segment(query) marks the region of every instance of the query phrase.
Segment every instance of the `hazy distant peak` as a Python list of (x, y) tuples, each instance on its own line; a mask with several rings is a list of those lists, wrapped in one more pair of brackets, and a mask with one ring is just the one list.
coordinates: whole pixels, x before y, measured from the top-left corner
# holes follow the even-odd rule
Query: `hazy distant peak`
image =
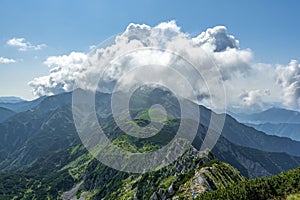
[(25, 100), (19, 97), (11, 96), (7, 96), (3, 97), (0, 97), (0, 103), (19, 103), (25, 101)]

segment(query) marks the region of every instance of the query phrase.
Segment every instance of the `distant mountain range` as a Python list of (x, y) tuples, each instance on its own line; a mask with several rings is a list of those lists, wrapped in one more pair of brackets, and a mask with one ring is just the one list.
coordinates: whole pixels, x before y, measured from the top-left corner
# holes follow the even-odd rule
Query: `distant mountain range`
[[(0, 97), (0, 107), (8, 109), (18, 113), (19, 112), (23, 112), (29, 110), (34, 107), (38, 105), (45, 97), (41, 97), (37, 99), (30, 101), (26, 101), (21, 99), (17, 97)], [(2, 98), (2, 102), (1, 100)]]
[(247, 126), (249, 126), (253, 127), (258, 130), (262, 131), (270, 135), (274, 135), (283, 137), (287, 137), (297, 141), (300, 141), (300, 124), (296, 123), (268, 123), (256, 124), (246, 123)]
[(229, 113), (239, 121), (260, 131), (262, 131), (270, 135), (273, 135), (290, 138), (294, 140), (300, 141), (300, 112), (296, 111), (289, 110), (281, 108), (271, 108), (262, 112), (251, 114), (239, 114)]
[(264, 111), (256, 113), (250, 114), (234, 114), (232, 113), (235, 118), (239, 121), (245, 123), (259, 124), (266, 123), (271, 123), (275, 124), (280, 123), (296, 123), (300, 124), (300, 112), (286, 109), (273, 107)]
[(0, 103), (19, 103), (24, 101), (26, 101), (20, 98), (21, 97), (8, 96), (6, 97), (0, 97)]

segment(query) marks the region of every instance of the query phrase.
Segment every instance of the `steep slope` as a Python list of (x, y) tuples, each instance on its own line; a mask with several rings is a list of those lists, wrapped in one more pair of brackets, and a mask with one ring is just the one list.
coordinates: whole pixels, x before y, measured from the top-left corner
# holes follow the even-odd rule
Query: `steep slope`
[(272, 177), (255, 179), (256, 180), (251, 180), (243, 181), (235, 185), (233, 185), (223, 188), (221, 188), (213, 192), (206, 192), (201, 194), (197, 199), (206, 200), (216, 199), (217, 200), (227, 199), (238, 200), (246, 200), (269, 199), (295, 199), (293, 200), (299, 199), (300, 187), (300, 167), (297, 168)]
[(300, 141), (300, 113), (297, 111), (290, 110), (279, 108), (271, 108), (262, 112), (251, 114), (236, 114), (232, 113), (232, 117), (233, 116), (239, 121), (247, 125), (256, 129), (257, 130), (262, 131), (270, 135), (274, 135), (282, 137), (286, 137), (296, 141)]
[(269, 176), (280, 173), (287, 170), (297, 167), (300, 163), (300, 157), (291, 156), (285, 153), (266, 152), (251, 148), (235, 145), (224, 139), (224, 140), (220, 139), (217, 144), (212, 151), (216, 156), (220, 160), (227, 162), (238, 169), (245, 177), (250, 178)]
[(272, 177), (252, 180), (247, 180), (240, 175), (239, 172), (227, 164), (214, 159), (213, 155), (206, 152), (199, 152), (191, 148), (176, 161), (169, 166), (157, 171), (141, 174), (135, 174), (120, 172), (105, 166), (91, 157), (81, 145), (77, 145), (60, 152), (51, 155), (37, 161), (30, 167), (17, 172), (5, 174), (0, 174), (0, 199), (61, 199), (76, 199), (80, 197), (84, 199), (161, 199), (171, 198), (180, 199), (194, 199), (192, 198), (202, 199), (276, 199), (296, 196), (300, 191), (299, 168)]
[[(15, 170), (25, 165), (29, 165), (37, 159), (50, 154), (64, 149), (74, 144), (79, 144), (80, 142), (74, 126), (70, 104), (71, 97), (72, 92), (64, 94), (48, 97), (32, 110), (22, 113), (17, 114), (6, 122), (0, 124), (0, 170)], [(300, 143), (284, 138), (269, 136), (252, 128), (240, 124), (230, 117), (226, 116), (226, 122), (221, 136), (213, 152), (220, 159), (231, 164), (242, 172), (245, 177), (253, 177), (264, 176), (279, 173), (283, 171), (297, 166), (298, 158), (280, 152), (284, 152), (295, 153), (300, 147)], [(117, 129), (110, 112), (110, 95), (106, 94), (97, 94), (98, 104), (100, 105), (98, 109), (99, 117), (106, 127), (106, 132), (114, 139), (124, 134), (120, 129)], [(176, 101), (165, 95), (167, 93), (160, 91), (152, 91), (151, 96), (162, 99), (164, 105), (170, 113), (178, 114), (178, 109)], [(198, 149), (201, 144), (207, 129), (205, 125), (200, 125), (197, 136), (193, 144)], [(211, 111), (201, 106), (201, 123), (206, 124), (209, 120)], [(142, 109), (133, 109), (133, 117), (139, 116), (143, 116), (144, 108), (148, 106), (148, 102), (140, 101), (143, 105)], [(168, 133), (169, 140), (176, 131), (176, 128), (166, 127), (173, 131)], [(257, 148), (262, 150), (267, 149), (271, 152), (279, 152), (277, 153), (268, 153), (264, 151), (248, 150), (251, 145), (250, 149)], [(179, 121), (170, 116), (170, 119), (177, 123)], [(135, 104), (135, 108), (139, 108), (140, 104)], [(152, 99), (152, 104), (159, 100)], [(149, 94), (144, 94), (146, 98)], [(139, 96), (138, 100), (142, 100)]]
[(251, 127), (249, 127), (243, 124), (239, 123), (233, 118), (229, 116), (226, 116), (225, 124), (222, 131), (222, 135), (227, 139), (235, 144), (247, 147), (258, 149), (263, 151), (276, 152), (284, 152), (293, 155), (300, 156), (300, 143), (289, 138), (284, 137), (280, 137), (272, 135), (268, 135)]
[[(290, 138), (274, 136), (266, 134), (253, 128), (240, 123), (229, 115), (225, 114), (216, 114), (212, 111), (205, 107), (200, 105), (200, 123), (207, 127), (212, 123), (212, 127), (224, 118), (225, 118), (225, 122), (222, 131), (222, 135), (231, 142), (238, 145), (258, 149), (263, 151), (274, 152), (284, 152), (296, 156), (300, 156), (300, 142), (291, 140)], [(169, 115), (175, 118), (180, 118), (180, 106), (177, 99), (168, 91), (161, 90), (159, 89), (143, 88), (143, 90), (135, 93), (137, 94), (131, 99), (131, 106), (137, 110), (143, 110), (146, 108), (150, 108), (153, 103), (158, 103), (162, 104), (167, 111)], [(215, 122), (211, 121), (212, 114), (215, 116)], [(184, 99), (187, 103), (185, 104), (192, 104), (194, 103)], [(290, 114), (290, 110), (286, 112)], [(293, 114), (298, 113), (292, 111)], [(152, 101), (148, 101), (149, 98)]]
[[(259, 150), (234, 144), (221, 135), (212, 152), (220, 161), (216, 161), (213, 155), (207, 152), (198, 152), (208, 127), (200, 123), (197, 135), (188, 151), (172, 164), (157, 171), (143, 174), (136, 174), (121, 172), (108, 167), (93, 158), (80, 143), (73, 122), (71, 108), (68, 104), (70, 93), (59, 96), (61, 100), (56, 100), (54, 95), (51, 99), (46, 98), (40, 105), (29, 111), (18, 114), (4, 123), (0, 124), (1, 128), (1, 145), (5, 147), (6, 155), (0, 165), (2, 169), (11, 171), (0, 175), (0, 199), (56, 199), (61, 197), (67, 199), (78, 197), (89, 199), (157, 199), (186, 197), (191, 198), (199, 196), (203, 191), (212, 191), (245, 180), (234, 168), (238, 169), (243, 176), (250, 177), (257, 177), (273, 175), (295, 167), (299, 165), (300, 158), (283, 153), (266, 152)], [(106, 134), (114, 144), (124, 149), (134, 152), (152, 151), (163, 146), (173, 138), (180, 124), (180, 119), (169, 116), (164, 128), (156, 135), (149, 138), (137, 138), (123, 133), (113, 120), (113, 116), (109, 114), (109, 108), (99, 108), (100, 113), (99, 117)], [(133, 109), (132, 115), (138, 125), (149, 124), (149, 117), (145, 106), (141, 109)], [(171, 106), (168, 111), (177, 113), (176, 101), (166, 99), (165, 106)], [(209, 110), (205, 109), (201, 117), (206, 117), (203, 121), (209, 119)], [(102, 100), (109, 100), (108, 95), (101, 96)]]
[(262, 131), (270, 135), (274, 135), (282, 137), (287, 137), (292, 139), (293, 140), (300, 141), (300, 123), (277, 123), (279, 124), (273, 123), (271, 123), (267, 122), (269, 123), (256, 124), (246, 123), (246, 125), (254, 128), (257, 130)]
[(4, 121), (9, 118), (15, 114), (15, 112), (6, 108), (4, 108), (0, 107), (0, 123)]
[[(277, 152), (284, 152), (293, 155), (300, 156), (300, 142), (294, 141), (288, 138), (272, 136), (266, 134), (253, 128), (240, 123), (229, 115), (225, 115), (225, 123), (221, 134), (230, 141), (238, 145), (254, 148), (264, 151)], [(175, 118), (180, 118), (180, 107), (177, 99), (168, 91), (153, 88), (151, 89), (144, 89), (135, 93), (130, 102), (132, 113), (134, 118), (136, 110), (142, 110), (150, 108), (154, 103), (161, 103), (167, 111), (169, 115)], [(50, 111), (52, 111), (60, 107), (68, 106), (70, 107), (72, 99), (72, 93), (65, 93), (39, 99), (35, 100), (41, 102), (32, 109), (33, 114), (42, 115)], [(97, 114), (101, 118), (105, 118), (111, 115), (111, 101), (110, 103), (111, 94), (97, 93), (95, 98)], [(209, 126), (212, 111), (200, 105), (200, 123), (205, 126)], [(215, 116), (224, 117), (224, 114), (220, 114)], [(191, 101), (187, 103), (193, 104)]]
[(47, 112), (45, 114), (41, 115), (31, 111), (19, 114), (4, 123), (0, 124), (0, 144), (2, 155), (0, 158), (0, 169), (5, 170), (13, 170), (29, 164), (39, 158), (64, 149), (73, 144), (77, 144), (80, 142), (73, 123), (71, 109), (67, 106), (62, 108), (57, 108), (56, 110)]
[[(86, 197), (91, 197), (94, 199), (151, 199), (182, 198), (191, 199), (204, 191), (210, 191), (236, 183), (244, 179), (236, 170), (227, 164), (214, 160), (211, 154), (200, 153), (192, 148), (176, 161), (169, 166), (157, 171), (140, 174), (131, 174), (115, 171), (115, 170), (107, 172), (107, 170), (100, 165), (91, 165), (92, 169), (87, 168), (88, 173), (85, 176), (84, 182), (81, 188), (81, 192), (85, 191), (96, 191), (91, 193), (87, 192)], [(101, 176), (101, 174), (108, 173), (112, 175), (106, 179)], [(98, 185), (92, 180), (99, 180), (100, 184)]]
[[(0, 174), (0, 199), (20, 198), (25, 199), (55, 199), (59, 197), (66, 199), (81, 197), (85, 199), (144, 199), (185, 198), (191, 199), (195, 198), (205, 191), (213, 191), (220, 188), (224, 188), (245, 180), (238, 171), (226, 163), (216, 160), (212, 154), (206, 151), (200, 152), (192, 147), (177, 160), (172, 164), (157, 171), (140, 174), (135, 174), (117, 171), (104, 165), (92, 157), (85, 149), (82, 145), (77, 145), (64, 150), (39, 159), (30, 166), (19, 171), (5, 174)], [(248, 167), (250, 170), (253, 165), (253, 170), (261, 170), (263, 166), (268, 169), (269, 165), (275, 166), (272, 162), (277, 161), (279, 163), (286, 161), (290, 165), (292, 160), (286, 160), (285, 155), (279, 156), (272, 153), (266, 155), (257, 150), (245, 149), (233, 149), (237, 147), (224, 139), (222, 139), (224, 144), (220, 145), (218, 143), (213, 151), (233, 160), (236, 166)], [(121, 135), (113, 140), (114, 144), (131, 151), (149, 151), (149, 145), (153, 145), (153, 140), (149, 142), (134, 139), (125, 135)], [(227, 147), (229, 150), (221, 152), (217, 152)], [(264, 159), (271, 162), (265, 163)], [(265, 157), (260, 158), (261, 155), (265, 155)], [(243, 166), (245, 160), (247, 165)]]
[(33, 164), (30, 168), (27, 167), (22, 170), (16, 172), (4, 173), (0, 173), (0, 199), (8, 200), (13, 199), (57, 199), (61, 196), (61, 192), (69, 189), (75, 184), (75, 180), (73, 178), (70, 174), (68, 170), (63, 169), (63, 167), (74, 160), (82, 155), (86, 151), (77, 151), (72, 152), (73, 148), (69, 147), (68, 149), (52, 154), (44, 158), (41, 158), (35, 162)]
[(55, 199), (59, 198), (68, 199), (79, 197), (83, 197), (86, 199), (149, 199), (178, 197), (193, 198), (205, 191), (211, 191), (246, 180), (234, 168), (227, 164), (214, 159), (213, 155), (206, 152), (199, 152), (192, 147), (177, 160), (169, 166), (157, 171), (140, 174), (135, 174), (117, 171), (106, 166), (94, 159), (80, 146), (76, 146), (39, 160), (33, 164), (30, 168), (15, 173), (5, 174), (0, 174), (0, 198), (3, 199), (38, 199), (45, 198)]
[[(243, 176), (252, 178), (273, 175), (297, 167), (300, 163), (300, 157), (291, 156), (285, 153), (266, 152), (251, 148), (241, 146), (233, 144), (221, 135), (218, 141), (212, 151), (216, 158), (230, 164), (239, 170)], [(172, 139), (179, 126), (179, 120), (173, 119), (166, 128), (162, 129), (161, 133), (165, 136), (163, 137), (159, 134), (154, 137), (147, 139), (139, 139), (127, 135), (123, 135), (122, 131), (115, 127), (113, 131), (107, 130), (108, 135), (115, 139), (114, 142), (122, 148), (129, 150), (138, 148), (142, 149), (155, 150), (154, 146), (157, 148), (166, 144)], [(199, 150), (202, 144), (204, 138), (208, 128), (200, 124), (197, 135), (193, 141), (192, 146)], [(151, 143), (152, 149), (147, 146), (147, 143)], [(109, 126), (117, 127), (113, 123)]]

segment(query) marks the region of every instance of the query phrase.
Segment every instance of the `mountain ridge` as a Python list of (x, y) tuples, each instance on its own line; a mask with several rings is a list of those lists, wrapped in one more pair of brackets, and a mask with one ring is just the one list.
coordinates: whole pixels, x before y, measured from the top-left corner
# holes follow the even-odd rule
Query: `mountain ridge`
[(275, 107), (273, 107), (266, 110), (259, 112), (251, 114), (244, 114), (242, 113), (238, 114), (230, 113), (241, 122), (246, 123), (251, 123), (255, 124), (260, 123), (268, 123), (266, 122), (273, 123), (296, 123), (300, 124), (300, 112), (294, 110), (290, 110), (283, 108)]
[(296, 123), (270, 123), (269, 122), (265, 123), (257, 124), (245, 123), (245, 125), (255, 128), (257, 130), (262, 131), (270, 135), (275, 135), (281, 137), (286, 137), (296, 141), (300, 141), (300, 124)]
[(263, 131), (269, 135), (273, 135), (282, 137), (286, 137), (300, 142), (300, 112), (286, 109), (282, 108), (274, 107), (264, 111), (256, 113), (250, 114), (237, 114), (231, 113), (239, 122), (243, 123), (248, 126), (252, 127), (259, 131)]
[[(200, 105), (200, 122), (196, 136), (187, 152), (174, 162), (158, 171), (148, 172), (144, 174), (134, 174), (118, 171), (104, 165), (93, 157), (80, 142), (74, 125), (71, 104), (72, 92), (44, 98), (39, 104), (24, 112), (18, 113), (11, 118), (0, 124), (0, 166), (1, 170), (0, 177), (0, 198), (45, 199), (61, 198), (66, 199), (74, 198), (97, 199), (152, 199), (181, 198), (185, 197), (196, 198), (204, 191), (212, 191), (245, 181), (245, 178), (252, 178), (270, 176), (298, 167), (300, 163), (300, 157), (294, 156), (280, 152), (268, 152), (250, 147), (249, 141), (259, 144), (269, 144), (273, 141), (285, 142), (290, 145), (294, 142), (299, 145), (297, 142), (278, 137), (272, 137), (239, 123), (232, 117), (225, 115), (225, 125), (224, 130), (211, 152), (205, 151), (199, 152), (208, 128), (205, 124), (209, 124), (212, 111)], [(175, 136), (181, 120), (193, 120), (175, 118), (179, 116), (177, 104), (173, 97), (164, 92), (158, 91), (144, 94), (136, 94), (131, 103), (131, 114), (135, 122), (140, 125), (149, 124), (149, 106), (154, 103), (161, 103), (171, 115), (167, 117), (164, 128), (153, 137), (144, 139), (134, 137), (124, 133), (117, 125), (111, 112), (109, 94), (96, 94), (96, 108), (100, 125), (104, 127), (104, 132), (114, 145), (132, 152), (139, 152), (152, 151), (163, 146)], [(150, 102), (142, 101), (149, 96), (155, 96)], [(281, 145), (281, 149), (289, 150), (287, 146)], [(248, 143), (246, 147), (237, 143)], [(215, 114), (219, 117), (224, 117), (224, 114)], [(250, 138), (244, 138), (248, 133)], [(230, 141), (227, 137), (232, 137)]]
[[(0, 168), (7, 170), (15, 170), (17, 166), (27, 165), (42, 157), (64, 149), (71, 145), (80, 143), (79, 139), (74, 126), (71, 105), (67, 102), (71, 100), (71, 93), (67, 93), (63, 95), (53, 96), (45, 99), (37, 106), (29, 111), (17, 114), (14, 118), (9, 120), (4, 123), (0, 123), (0, 147), (2, 147), (2, 160), (0, 163)], [(274, 161), (281, 167), (277, 167), (273, 164), (268, 165), (264, 164), (258, 167), (263, 171), (259, 174), (254, 171), (250, 164), (244, 163), (254, 163), (259, 161), (247, 154), (247, 147), (239, 147), (244, 145), (232, 142), (222, 133), (216, 148), (220, 148), (215, 153), (221, 160), (229, 162), (231, 159), (231, 164), (236, 167), (246, 176), (254, 177), (275, 174), (295, 166), (298, 163), (294, 161), (294, 157), (290, 157), (286, 153), (286, 158), (293, 166), (283, 166), (282, 161)], [(105, 103), (103, 107), (98, 111), (104, 114), (103, 122), (107, 121), (106, 126), (111, 127), (111, 135), (113, 138), (118, 136), (121, 132), (116, 131), (115, 127), (118, 127), (109, 118), (113, 119), (108, 108)], [(198, 136), (194, 139), (201, 145), (205, 133), (208, 127), (204, 125), (200, 125)], [(200, 108), (202, 113), (200, 122), (208, 122), (210, 110), (201, 106)], [(262, 160), (259, 162), (267, 163), (269, 159), (265, 151), (257, 150), (256, 154), (261, 156)], [(245, 158), (243, 166), (236, 156), (236, 151), (245, 152), (237, 154), (241, 157)], [(108, 102), (110, 96), (104, 95), (100, 95), (102, 102)], [(282, 138), (276, 137), (279, 141), (292, 141), (290, 140), (282, 140)], [(279, 153), (270, 153), (273, 155), (282, 155)], [(177, 110), (171, 107), (172, 112)], [(10, 165), (15, 162), (14, 168)], [(261, 135), (260, 131), (255, 133)], [(238, 126), (246, 127), (243, 124)], [(234, 129), (233, 135), (237, 132)], [(268, 135), (263, 137), (271, 138)], [(9, 159), (4, 159), (5, 155)], [(279, 157), (284, 160), (284, 156)], [(228, 152), (222, 156), (222, 153)], [(234, 119), (232, 122), (237, 123)], [(227, 128), (229, 133), (231, 130)], [(239, 138), (244, 138), (243, 135)], [(25, 148), (22, 147), (26, 144)], [(243, 130), (239, 128), (237, 130)], [(256, 130), (252, 128), (250, 130)]]
[(47, 98), (48, 97), (44, 96), (30, 101), (23, 100), (25, 101), (16, 102), (12, 103), (13, 102), (0, 102), (0, 107), (6, 108), (11, 110), (17, 113), (24, 112), (25, 112), (33, 108), (39, 104), (43, 99)]
[(11, 96), (4, 96), (0, 97), (0, 103), (19, 103), (25, 101), (25, 100), (19, 97)]

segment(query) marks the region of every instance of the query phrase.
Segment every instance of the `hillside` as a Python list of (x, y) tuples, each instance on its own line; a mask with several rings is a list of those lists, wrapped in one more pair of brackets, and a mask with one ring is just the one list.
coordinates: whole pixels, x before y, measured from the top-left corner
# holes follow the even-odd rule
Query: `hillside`
[(0, 107), (0, 123), (4, 121), (9, 118), (15, 114), (15, 112), (6, 108), (4, 108)]
[(107, 167), (87, 154), (83, 148), (79, 146), (75, 146), (36, 162), (31, 167), (14, 173), (0, 174), (0, 199), (10, 199), (14, 198), (31, 199), (44, 199), (48, 198), (53, 199), (60, 197), (64, 199), (68, 199), (81, 196), (87, 199), (147, 199), (179, 197), (191, 198), (196, 196), (205, 191), (212, 191), (245, 180), (236, 169), (225, 163), (215, 160), (212, 154), (205, 152), (199, 152), (192, 147), (176, 161), (171, 165), (154, 172), (149, 172), (142, 174), (135, 174), (118, 171)]
[(20, 113), (18, 112), (23, 112), (31, 109), (40, 103), (45, 97), (41, 97), (39, 98), (31, 101), (19, 100), (5, 100), (0, 101), (0, 107), (6, 108), (15, 112)]
[(296, 168), (298, 169), (294, 169), (275, 176), (266, 178), (253, 179), (240, 182), (240, 183), (223, 188), (221, 188), (213, 192), (206, 192), (200, 195), (197, 199), (202, 200), (209, 200), (214, 199), (219, 200), (223, 199), (242, 200), (249, 200), (278, 199), (297, 200), (300, 196), (300, 167)]
[[(99, 199), (164, 199), (168, 198), (183, 199), (264, 199), (278, 197), (282, 197), (299, 192), (299, 172), (300, 168), (272, 177), (246, 180), (237, 170), (228, 164), (215, 159), (214, 155), (206, 151), (200, 152), (192, 147), (176, 161), (170, 165), (157, 171), (140, 174), (121, 172), (108, 167), (96, 160), (87, 152), (83, 146), (77, 145), (67, 149), (38, 160), (31, 166), (17, 172), (13, 172), (4, 174), (0, 174), (0, 199), (66, 199)], [(138, 151), (144, 148), (133, 148), (132, 151)], [(115, 145), (121, 145), (120, 141), (116, 141)]]
[[(222, 134), (211, 152), (206, 151), (198, 152), (208, 129), (207, 125), (212, 111), (200, 105), (201, 113), (200, 122), (196, 136), (187, 152), (170, 165), (156, 171), (142, 174), (136, 174), (118, 171), (104, 165), (92, 157), (82, 145), (75, 128), (71, 108), (71, 93), (65, 93), (55, 96), (47, 97), (34, 107), (25, 112), (18, 113), (4, 122), (0, 124), (0, 168), (2, 173), (0, 177), (0, 199), (55, 199), (59, 198), (68, 199), (81, 196), (87, 199), (164, 199), (168, 197), (178, 198), (183, 197), (193, 198), (205, 191), (211, 191), (245, 181), (245, 178), (253, 178), (271, 176), (299, 166), (300, 158), (289, 154), (300, 148), (299, 142), (275, 136), (270, 136), (239, 123), (231, 117), (227, 116)], [(193, 119), (177, 119), (179, 107), (176, 100), (165, 91), (151, 89), (151, 93), (137, 93), (131, 104), (131, 112), (134, 122), (125, 121), (125, 123), (135, 123), (141, 126), (149, 124), (149, 105), (160, 103), (166, 108), (168, 115), (163, 127), (157, 134), (148, 138), (137, 138), (124, 133), (117, 125), (112, 115), (109, 100), (111, 95), (99, 93), (96, 96), (96, 107), (99, 121), (106, 135), (114, 145), (131, 152), (151, 152), (169, 143), (174, 137), (180, 125), (180, 120), (187, 120), (194, 123)], [(150, 96), (154, 96), (150, 102), (142, 100)], [(156, 125), (148, 129), (156, 132)], [(160, 118), (155, 118), (159, 124)], [(260, 149), (270, 149), (266, 151)]]
[(247, 123), (246, 125), (254, 128), (257, 130), (262, 131), (270, 135), (274, 135), (282, 137), (287, 137), (292, 139), (293, 140), (300, 141), (300, 123), (277, 123), (279, 124), (274, 123), (270, 123), (254, 124)]
[[(31, 164), (38, 159), (52, 154), (58, 151), (62, 151), (70, 146), (80, 144), (79, 138), (75, 129), (70, 102), (72, 93), (66, 93), (49, 97), (44, 99), (35, 107), (28, 111), (17, 114), (4, 123), (0, 123), (0, 170), (5, 171), (16, 170)], [(223, 133), (213, 151), (217, 158), (225, 162), (229, 163), (240, 171), (245, 177), (256, 177), (272, 175), (296, 167), (299, 162), (299, 157), (287, 155), (290, 151), (295, 152), (300, 148), (300, 143), (284, 138), (269, 136), (239, 123), (230, 117), (226, 117)], [(150, 103), (140, 100), (151, 95), (157, 98), (152, 98), (151, 104), (160, 100), (170, 113), (170, 120), (174, 122), (166, 126), (163, 133), (169, 135), (165, 138), (165, 142), (169, 141), (177, 131), (178, 124), (180, 120), (172, 117), (178, 115), (178, 108), (175, 101), (172, 96), (168, 95), (163, 91), (156, 90), (149, 93), (144, 93), (136, 95), (138, 101), (144, 104), (133, 103), (137, 109), (133, 109), (134, 115), (145, 112), (143, 111)], [(109, 104), (110, 95), (98, 93), (96, 97), (98, 101), (97, 111), (100, 120), (106, 128), (105, 130), (112, 140), (125, 134), (117, 127), (110, 113), (111, 112)], [(201, 112), (201, 123), (199, 127), (197, 135), (193, 143), (194, 147), (199, 149), (207, 130), (206, 124), (212, 111), (200, 106)], [(260, 150), (255, 149), (260, 146)]]

